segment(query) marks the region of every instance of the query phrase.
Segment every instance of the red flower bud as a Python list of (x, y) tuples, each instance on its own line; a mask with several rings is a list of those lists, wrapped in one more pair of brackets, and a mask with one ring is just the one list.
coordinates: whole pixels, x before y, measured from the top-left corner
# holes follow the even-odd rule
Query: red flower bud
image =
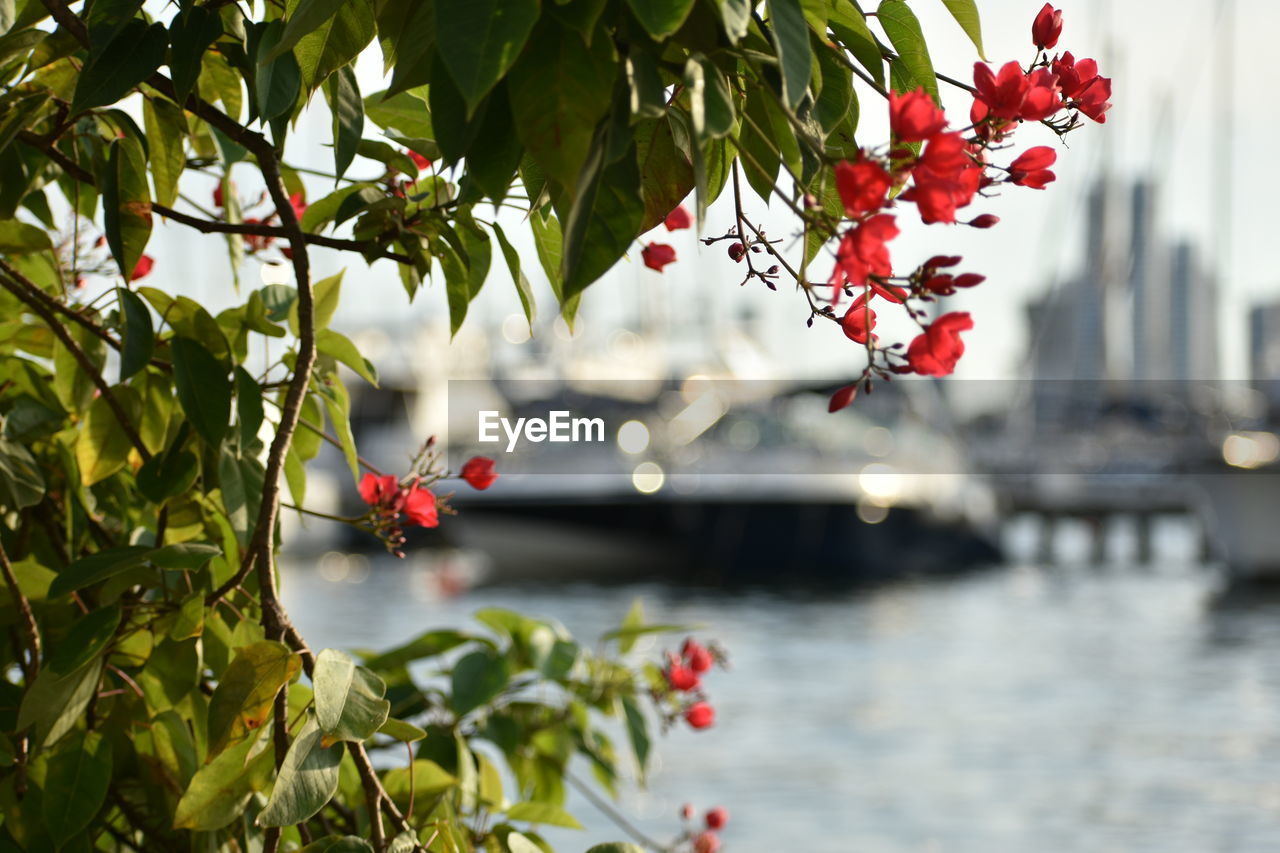
[(847, 407), (855, 398), (859, 388), (858, 382), (845, 386), (836, 391), (832, 396), (829, 402), (829, 413), (833, 413)]
[(462, 467), (460, 475), (469, 485), (478, 490), (487, 489), (499, 476), (494, 469), (495, 461), (487, 457), (477, 456), (468, 460)]
[(922, 265), (926, 268), (944, 268), (958, 265), (962, 260), (962, 256), (946, 256), (941, 255), (932, 257)]
[(964, 288), (973, 287), (985, 281), (986, 277), (982, 275), (973, 273), (968, 273), (956, 277), (955, 282), (955, 286)]
[(992, 214), (983, 214), (970, 221), (968, 224), (973, 227), (981, 229), (987, 229), (992, 227), (999, 223), (1000, 218)]
[(1034, 20), (1032, 29), (1033, 43), (1040, 49), (1053, 48), (1057, 44), (1063, 27), (1062, 18), (1062, 12), (1053, 8), (1050, 3), (1046, 3)]
[(680, 815), (683, 820), (690, 820), (694, 814), (694, 807), (690, 803), (685, 803), (681, 808)]
[(694, 840), (694, 849), (695, 853), (716, 853), (720, 850), (721, 843), (720, 839), (712, 832), (706, 831), (699, 834)]
[(742, 243), (736, 242), (729, 245), (727, 252), (730, 258), (735, 262), (741, 262), (745, 254), (745, 249)]
[(710, 652), (704, 647), (691, 638), (687, 638), (681, 649), (681, 654), (689, 668), (696, 673), (702, 673), (708, 671), (713, 666), (713, 658)]
[(432, 161), (423, 155), (415, 151), (411, 150), (407, 152), (408, 156), (414, 163), (420, 172), (431, 167)]
[(705, 729), (713, 725), (715, 718), (714, 708), (706, 702), (700, 701), (690, 706), (684, 713), (685, 720), (694, 729)]
[(225, 200), (221, 181), (215, 188), (213, 192), (213, 203), (216, 208), (222, 208), (225, 206), (224, 202)]
[(154, 259), (149, 256), (144, 254), (139, 259), (130, 276), (131, 281), (143, 278), (150, 274), (154, 266)]
[(685, 692), (695, 689), (699, 684), (699, 678), (693, 670), (675, 663), (671, 663), (665, 673), (666, 679), (674, 690)]
[(723, 828), (727, 823), (729, 816), (727, 810), (722, 807), (717, 807), (706, 812), (705, 821), (708, 828), (712, 830), (718, 830)]

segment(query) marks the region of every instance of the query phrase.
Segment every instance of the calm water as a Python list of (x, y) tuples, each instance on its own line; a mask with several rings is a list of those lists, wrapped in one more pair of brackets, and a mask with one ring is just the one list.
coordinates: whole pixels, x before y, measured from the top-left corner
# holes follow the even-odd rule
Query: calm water
[[(681, 727), (660, 743), (661, 762), (648, 791), (628, 794), (621, 807), (651, 834), (664, 839), (678, 830), (678, 804), (725, 805), (733, 816), (724, 836), (727, 851), (803, 851), (877, 853), (993, 853), (1147, 851), (1198, 853), (1280, 851), (1280, 605), (1215, 603), (1213, 575), (1201, 569), (1125, 570), (1007, 569), (950, 582), (820, 598), (691, 592), (658, 587), (485, 589), (442, 600), (422, 574), (398, 565), (376, 563), (366, 576), (331, 582), (312, 570), (293, 569), (286, 576), (287, 600), (303, 633), (314, 646), (384, 647), (430, 627), (461, 626), (480, 607), (505, 606), (561, 621), (581, 639), (615, 626), (635, 595), (643, 596), (653, 620), (700, 624), (732, 652), (732, 671), (714, 673), (707, 686), (720, 715), (715, 728), (698, 734)], [(622, 836), (586, 802), (574, 799), (569, 807), (588, 827), (586, 832), (547, 833), (567, 853)]]

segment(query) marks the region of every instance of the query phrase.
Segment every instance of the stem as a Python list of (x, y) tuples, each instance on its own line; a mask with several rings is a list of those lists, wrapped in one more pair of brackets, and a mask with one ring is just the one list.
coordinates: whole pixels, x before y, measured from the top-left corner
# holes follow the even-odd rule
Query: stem
[(36, 288), (6, 262), (0, 259), (0, 268), (5, 274), (0, 277), (0, 285), (10, 292), (39, 316), (68, 350), (82, 370), (90, 377), (126, 435), (144, 462), (151, 460), (151, 454), (143, 442), (140, 435), (99, 371), (80, 347), (41, 299), (28, 292)]
[(629, 821), (624, 815), (596, 793), (590, 786), (584, 783), (566, 769), (564, 773), (564, 778), (602, 813), (612, 821), (621, 829), (642, 845), (660, 853), (668, 853), (672, 848), (653, 839)]
[(22, 667), (28, 687), (39, 672), (41, 655), (41, 640), (38, 626), (29, 602), (19, 585), (8, 556), (2, 544), (0, 544), (0, 567), (11, 594), (21, 614), (24, 638), (26, 642), (29, 659)]

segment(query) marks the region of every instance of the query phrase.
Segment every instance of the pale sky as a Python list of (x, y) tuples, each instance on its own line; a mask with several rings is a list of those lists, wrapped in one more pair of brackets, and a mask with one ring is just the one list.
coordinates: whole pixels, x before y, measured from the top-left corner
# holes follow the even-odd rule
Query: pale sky
[[(1014, 188), (969, 210), (999, 214), (1003, 223), (989, 231), (921, 224), (908, 204), (899, 211), (903, 234), (892, 246), (896, 266), (905, 271), (933, 253), (964, 254), (964, 270), (986, 274), (987, 283), (947, 302), (946, 310), (972, 310), (976, 325), (958, 376), (1005, 379), (1018, 376), (1026, 345), (1024, 304), (1055, 281), (1069, 278), (1080, 262), (1083, 192), (1098, 174), (1109, 173), (1121, 181), (1148, 174), (1159, 182), (1159, 223), (1166, 236), (1189, 236), (1223, 273), (1224, 367), (1229, 376), (1244, 376), (1243, 316), (1249, 304), (1280, 294), (1280, 275), (1274, 271), (1273, 200), (1280, 196), (1280, 171), (1271, 164), (1279, 120), (1271, 102), (1273, 36), (1280, 31), (1280, 5), (1271, 0), (1236, 0), (1235, 91), (1219, 92), (1214, 76), (1213, 48), (1219, 20), (1219, 0), (1144, 2), (1061, 0), (1066, 25), (1058, 49), (1096, 58), (1114, 82), (1114, 107), (1105, 126), (1090, 123), (1072, 135), (1055, 168), (1060, 179), (1043, 192)], [(832, 323), (805, 329), (803, 298), (783, 285), (775, 294), (756, 283), (740, 291), (741, 268), (724, 257), (724, 244), (703, 249), (690, 231), (669, 234), (660, 227), (650, 238), (675, 245), (681, 260), (659, 275), (642, 267), (637, 252), (589, 290), (580, 315), (584, 332), (570, 347), (598, 347), (620, 328), (637, 330), (636, 306), (660, 303), (671, 315), (688, 315), (684, 330), (694, 336), (708, 310), (723, 315), (755, 314), (752, 329), (767, 348), (760, 363), (777, 375), (808, 378), (857, 373), (862, 357)], [(389, 261), (367, 269), (360, 258), (317, 250), (317, 273), (349, 268), (337, 326), (352, 333), (366, 326), (448, 324), (442, 282), (433, 283), (409, 305)], [(182, 225), (159, 227), (150, 249), (164, 270), (177, 266), (191, 270), (191, 293), (220, 307), (238, 300), (229, 289), (221, 243), (206, 245)], [(1032, 53), (1029, 30), (1040, 0), (979, 0), (988, 57), (997, 64), (1013, 58), (1025, 64)], [(938, 70), (969, 80), (975, 51), (938, 0), (916, 0), (911, 4), (922, 20)], [(496, 339), (502, 319), (520, 310), (504, 266), (496, 257), (489, 283), (472, 308), (464, 333)], [(319, 94), (289, 148), (291, 162), (329, 168), (328, 118)], [(1224, 252), (1214, 248), (1214, 162), (1223, 156), (1235, 159), (1230, 240)], [(863, 88), (860, 138), (870, 145), (886, 139), (885, 107), (876, 94)], [(518, 218), (506, 229), (524, 255), (544, 319), (555, 309), (528, 239), (520, 239)], [(776, 236), (793, 233), (794, 217), (777, 202), (768, 213), (754, 196), (746, 208)], [(359, 69), (365, 94), (384, 87), (376, 46)], [(708, 213), (707, 234), (721, 235), (733, 220), (727, 196)], [(943, 84), (944, 101), (958, 120), (968, 115), (969, 96)], [(1015, 138), (1020, 148), (1053, 141), (1047, 130), (1025, 127)], [(321, 178), (308, 183), (313, 200), (331, 189)], [(357, 159), (352, 174), (373, 174), (375, 165)], [(882, 311), (882, 332), (891, 339), (896, 327)], [(252, 261), (244, 271), (249, 284), (258, 275)], [(198, 197), (203, 191), (197, 177), (189, 190)], [(1230, 134), (1222, 118), (1231, 110)]]

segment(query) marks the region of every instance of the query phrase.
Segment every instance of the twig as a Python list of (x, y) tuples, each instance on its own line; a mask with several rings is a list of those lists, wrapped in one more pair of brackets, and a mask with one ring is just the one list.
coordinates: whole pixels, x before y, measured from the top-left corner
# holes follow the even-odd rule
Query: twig
[(0, 275), (0, 285), (8, 290), (40, 317), (71, 354), (77, 363), (91, 379), (144, 462), (149, 461), (151, 456), (141, 437), (100, 372), (49, 308), (44, 305), (41, 299), (32, 295), (23, 283), (24, 278), (6, 262), (0, 259), (0, 268), (6, 275)]
[(40, 666), (42, 644), (38, 626), (30, 604), (20, 587), (7, 553), (0, 543), (0, 568), (9, 587), (11, 595), (21, 615), (23, 631), (29, 657), (22, 667), (26, 683), (28, 687), (38, 674)]
[(653, 839), (629, 821), (624, 815), (596, 793), (592, 788), (584, 783), (566, 769), (564, 773), (564, 778), (601, 812), (612, 821), (621, 829), (642, 845), (660, 853), (666, 853), (672, 848)]

